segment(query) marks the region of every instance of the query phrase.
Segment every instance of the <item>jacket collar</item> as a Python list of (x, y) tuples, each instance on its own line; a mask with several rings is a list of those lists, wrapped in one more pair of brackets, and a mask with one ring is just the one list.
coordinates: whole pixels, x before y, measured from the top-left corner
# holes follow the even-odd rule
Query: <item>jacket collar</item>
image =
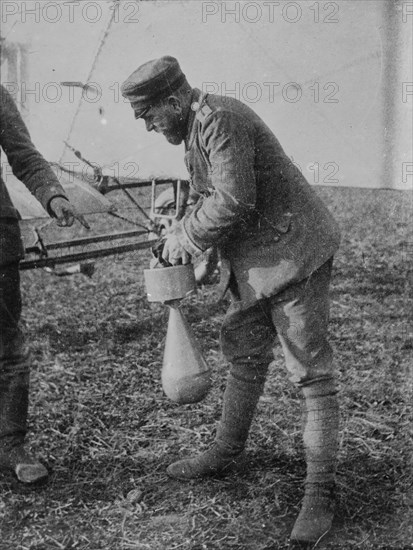
[(198, 88), (194, 88), (191, 99), (191, 105), (188, 117), (187, 129), (185, 141), (185, 151), (188, 151), (191, 147), (193, 143), (196, 133), (196, 129), (198, 121), (196, 118), (196, 113), (202, 103), (203, 99), (206, 94), (203, 94)]

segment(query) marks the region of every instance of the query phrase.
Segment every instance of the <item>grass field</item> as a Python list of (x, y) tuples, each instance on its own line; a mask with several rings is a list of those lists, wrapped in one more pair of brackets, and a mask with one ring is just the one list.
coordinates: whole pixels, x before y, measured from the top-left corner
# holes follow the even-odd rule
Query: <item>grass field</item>
[[(168, 311), (163, 306), (148, 304), (142, 282), (142, 270), (149, 262), (148, 251), (96, 261), (96, 272), (91, 280), (82, 275), (60, 278), (39, 270), (22, 273), (24, 316), (34, 357), (29, 440), (32, 448), (52, 471), (48, 485), (34, 489), (23, 488), (11, 477), (0, 477), (0, 550), (242, 550), (284, 549), (300, 503), (305, 467), (300, 439), (300, 393), (288, 382), (279, 348), (250, 434), (247, 467), (224, 478), (185, 483), (170, 480), (164, 472), (168, 464), (179, 457), (206, 448), (214, 435), (227, 368), (219, 352), (217, 335), (228, 303), (218, 301), (214, 287), (206, 287), (185, 303), (185, 310), (213, 370), (213, 389), (205, 401), (195, 405), (178, 406), (164, 397), (160, 383), (160, 371)], [(325, 549), (402, 550), (413, 548), (412, 491), (412, 340), (411, 327), (412, 298), (410, 285), (412, 240), (411, 197), (405, 192), (319, 188), (319, 192), (341, 224), (344, 236), (334, 267), (330, 332), (341, 389), (341, 446), (338, 471), (338, 508), (333, 531), (323, 545)]]

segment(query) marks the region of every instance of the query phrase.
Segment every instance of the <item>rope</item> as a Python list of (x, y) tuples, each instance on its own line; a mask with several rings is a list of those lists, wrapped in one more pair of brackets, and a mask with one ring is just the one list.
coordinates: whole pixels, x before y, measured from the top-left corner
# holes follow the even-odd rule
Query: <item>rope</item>
[(140, 211), (148, 220), (151, 220), (150, 216), (149, 216), (128, 191), (129, 190), (125, 189), (117, 178), (113, 178), (113, 180), (116, 184), (118, 189), (122, 190), (124, 193), (129, 199)]
[[(117, 8), (119, 4), (120, 0), (114, 0), (114, 9), (112, 9), (112, 13), (103, 36), (101, 40), (94, 58), (89, 72), (86, 81), (86, 85), (90, 80), (95, 68), (99, 57), (105, 43), (111, 27), (115, 17)], [(83, 99), (83, 92), (78, 102), (77, 108), (72, 120), (65, 142), (66, 142), (70, 142), (70, 139), (74, 128), (75, 122), (80, 111), (82, 105)], [(59, 163), (61, 163), (67, 146), (66, 143), (59, 160)]]
[(149, 233), (151, 232), (149, 228), (146, 226), (140, 223), (129, 219), (117, 213), (110, 211), (108, 211), (108, 214), (111, 216), (116, 218), (127, 222), (135, 226), (145, 229), (146, 232)]

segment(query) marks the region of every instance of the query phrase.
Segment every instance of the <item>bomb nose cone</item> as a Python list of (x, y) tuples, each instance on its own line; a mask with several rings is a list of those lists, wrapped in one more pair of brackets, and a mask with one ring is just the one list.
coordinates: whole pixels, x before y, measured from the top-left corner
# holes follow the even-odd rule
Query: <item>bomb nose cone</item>
[(181, 404), (195, 403), (201, 401), (207, 394), (211, 386), (211, 374), (208, 366), (202, 355), (192, 330), (181, 311), (178, 307), (171, 307), (169, 317), (162, 372), (162, 384), (165, 394), (172, 400)]
[(162, 376), (162, 383), (165, 394), (173, 401), (180, 404), (188, 404), (200, 402), (206, 397), (211, 387), (211, 379), (210, 372), (206, 371), (195, 375), (184, 376), (178, 379), (174, 376), (170, 377), (167, 373), (171, 371), (172, 365), (166, 366), (166, 372)]

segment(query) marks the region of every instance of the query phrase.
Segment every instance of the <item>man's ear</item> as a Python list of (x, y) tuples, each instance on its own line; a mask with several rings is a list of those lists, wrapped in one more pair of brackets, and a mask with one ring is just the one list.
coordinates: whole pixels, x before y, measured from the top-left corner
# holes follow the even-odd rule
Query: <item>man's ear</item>
[(168, 103), (175, 113), (179, 115), (182, 114), (182, 107), (181, 102), (178, 97), (174, 96), (169, 96), (168, 99)]

